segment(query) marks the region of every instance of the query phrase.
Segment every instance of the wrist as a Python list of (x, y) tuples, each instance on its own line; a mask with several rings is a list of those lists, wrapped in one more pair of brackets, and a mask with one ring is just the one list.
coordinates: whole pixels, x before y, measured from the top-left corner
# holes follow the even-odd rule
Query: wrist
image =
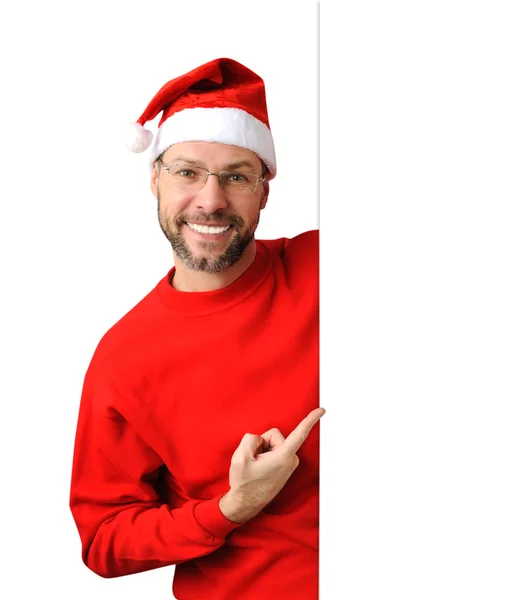
[(241, 524), (245, 522), (254, 516), (256, 512), (249, 511), (240, 495), (230, 489), (225, 495), (220, 498), (219, 503), (219, 508), (221, 512), (226, 518), (234, 523)]

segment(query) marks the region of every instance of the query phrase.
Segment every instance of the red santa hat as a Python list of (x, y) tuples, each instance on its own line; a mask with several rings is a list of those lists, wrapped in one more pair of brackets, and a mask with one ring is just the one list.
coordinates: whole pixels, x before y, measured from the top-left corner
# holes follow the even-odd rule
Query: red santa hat
[[(137, 122), (127, 126), (125, 145), (132, 152), (142, 152), (149, 148), (150, 166), (167, 148), (176, 143), (194, 141), (217, 142), (246, 148), (259, 156), (268, 168), (270, 180), (276, 173), (276, 160), (273, 140), (268, 119), (264, 83), (259, 76), (238, 62), (227, 58), (220, 58), (209, 62), (165, 84), (153, 98)], [(155, 118), (163, 110), (154, 141), (152, 132), (144, 128), (145, 123)]]

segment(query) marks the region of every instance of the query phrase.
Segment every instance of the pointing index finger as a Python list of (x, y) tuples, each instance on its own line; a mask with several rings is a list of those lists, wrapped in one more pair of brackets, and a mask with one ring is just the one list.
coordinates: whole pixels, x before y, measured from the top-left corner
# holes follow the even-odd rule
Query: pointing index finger
[(308, 436), (313, 427), (325, 413), (324, 408), (317, 408), (310, 412), (308, 416), (304, 418), (285, 440), (283, 445), (284, 449), (293, 454), (295, 454), (299, 449)]

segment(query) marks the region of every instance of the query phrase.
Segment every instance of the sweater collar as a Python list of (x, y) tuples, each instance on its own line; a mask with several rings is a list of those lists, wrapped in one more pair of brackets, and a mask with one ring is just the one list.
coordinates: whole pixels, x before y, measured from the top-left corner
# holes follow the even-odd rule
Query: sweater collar
[(202, 292), (185, 292), (174, 289), (170, 282), (175, 270), (174, 265), (157, 285), (158, 296), (165, 307), (173, 311), (188, 315), (197, 315), (217, 312), (225, 309), (238, 302), (255, 290), (264, 279), (270, 267), (270, 257), (265, 245), (260, 241), (256, 239), (256, 254), (254, 260), (248, 269), (237, 279), (228, 286), (218, 290)]

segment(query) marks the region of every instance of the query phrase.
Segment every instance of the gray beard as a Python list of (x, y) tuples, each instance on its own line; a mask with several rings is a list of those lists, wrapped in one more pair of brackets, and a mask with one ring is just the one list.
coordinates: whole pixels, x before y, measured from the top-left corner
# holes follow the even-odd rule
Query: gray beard
[[(201, 213), (196, 215), (179, 215), (172, 221), (160, 211), (160, 199), (158, 194), (158, 218), (160, 226), (165, 236), (169, 241), (174, 252), (185, 267), (191, 270), (209, 273), (220, 273), (225, 271), (240, 259), (248, 245), (254, 237), (254, 233), (259, 221), (259, 212), (256, 220), (247, 227), (244, 227), (244, 222), (239, 216), (230, 214), (217, 212), (212, 214)], [(229, 245), (224, 253), (218, 257), (210, 258), (194, 255), (188, 247), (180, 230), (186, 221), (198, 223), (205, 221), (232, 225), (235, 232)], [(203, 242), (202, 247), (206, 253), (214, 248), (214, 244)]]

